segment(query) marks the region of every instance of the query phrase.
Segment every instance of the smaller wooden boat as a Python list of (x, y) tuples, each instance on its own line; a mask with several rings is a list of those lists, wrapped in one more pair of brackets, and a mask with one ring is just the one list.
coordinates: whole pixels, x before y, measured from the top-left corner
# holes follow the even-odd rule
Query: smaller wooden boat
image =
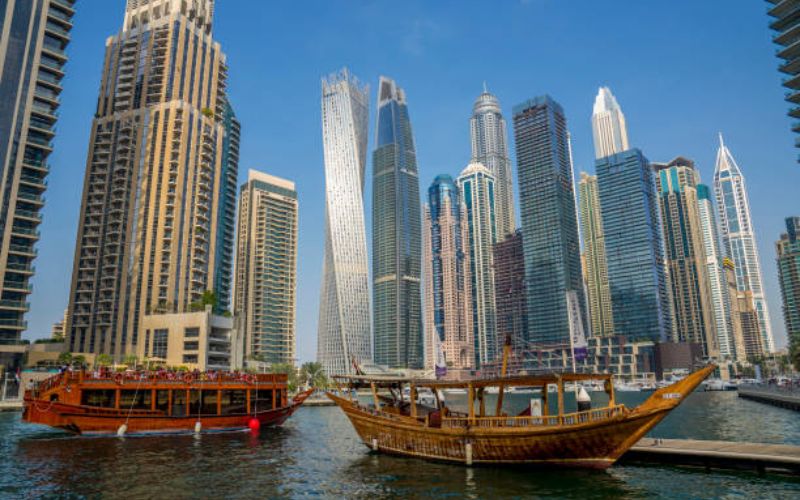
[(258, 429), (263, 426), (280, 425), (294, 412), (314, 390), (308, 390), (292, 398), (288, 397), (287, 374), (196, 373), (135, 371), (116, 373), (104, 370), (100, 372), (65, 372), (44, 380), (25, 392), (23, 421), (51, 426), (77, 434), (148, 434)]
[[(605, 374), (556, 374), (537, 376), (505, 377), (464, 381), (420, 380), (362, 375), (334, 377), (339, 385), (339, 394), (328, 392), (327, 396), (339, 406), (350, 420), (363, 443), (373, 450), (391, 454), (465, 464), (533, 464), (555, 466), (606, 468), (610, 466), (692, 392), (717, 367), (709, 365), (668, 386), (657, 390), (642, 404), (632, 409), (616, 401), (612, 376)], [(578, 408), (568, 412), (565, 403), (565, 385), (587, 384), (599, 380), (608, 396), (608, 406), (597, 408)], [(504, 412), (503, 399), (510, 386), (539, 389), (523, 412), (511, 415)], [(462, 388), (467, 394), (466, 411), (453, 411), (438, 395)], [(434, 405), (412, 404), (420, 388), (428, 389), (437, 397)], [(352, 388), (371, 387), (372, 403), (365, 403), (352, 396)], [(497, 390), (496, 401), (487, 401), (489, 387)], [(554, 414), (550, 409), (551, 398), (557, 398)], [(556, 394), (550, 394), (547, 386), (556, 386)], [(403, 392), (407, 387), (411, 397), (403, 398)]]

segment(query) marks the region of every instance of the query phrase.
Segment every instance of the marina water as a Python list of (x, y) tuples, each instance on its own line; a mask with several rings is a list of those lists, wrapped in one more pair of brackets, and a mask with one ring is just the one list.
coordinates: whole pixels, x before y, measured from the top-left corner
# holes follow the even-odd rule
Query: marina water
[[(5, 498), (260, 498), (331, 497), (350, 498), (663, 498), (800, 498), (800, 478), (661, 466), (617, 465), (606, 471), (570, 470), (540, 470), (530, 467), (463, 467), (372, 453), (361, 443), (343, 413), (335, 407), (303, 407), (281, 428), (264, 429), (259, 436), (244, 432), (147, 438), (78, 438), (44, 427), (21, 424), (19, 413), (0, 413), (0, 497)], [(655, 437), (743, 441), (800, 445), (800, 413), (739, 399), (735, 392), (694, 392), (649, 435)], [(631, 407), (646, 399), (648, 393), (618, 393), (618, 400)], [(508, 394), (507, 408), (527, 405), (528, 395)], [(458, 395), (447, 398), (456, 405)]]

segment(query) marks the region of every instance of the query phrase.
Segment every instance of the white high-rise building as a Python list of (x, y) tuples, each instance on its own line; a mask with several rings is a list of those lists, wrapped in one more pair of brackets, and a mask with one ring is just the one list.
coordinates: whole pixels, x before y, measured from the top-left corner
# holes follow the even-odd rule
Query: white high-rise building
[(483, 164), (490, 172), (496, 180), (495, 206), (497, 234), (497, 240), (502, 241), (508, 236), (513, 234), (516, 229), (514, 205), (513, 179), (507, 141), (507, 133), (506, 124), (497, 97), (489, 93), (484, 84), (484, 90), (475, 101), (473, 108), (473, 114), (470, 121), (472, 154), (472, 161)]
[(730, 308), (726, 278), (723, 266), (724, 255), (719, 242), (719, 234), (713, 202), (707, 185), (697, 184), (697, 191), (698, 211), (700, 223), (700, 230), (702, 237), (706, 260), (706, 267), (709, 284), (714, 327), (716, 331), (720, 354), (722, 358), (735, 358), (735, 343), (733, 337)]
[(762, 343), (766, 351), (771, 352), (775, 350), (766, 299), (763, 289), (759, 258), (755, 238), (745, 180), (735, 160), (726, 146), (720, 133), (720, 144), (717, 155), (714, 179), (714, 189), (717, 200), (722, 238), (728, 257), (733, 260), (738, 290), (752, 292), (754, 305), (758, 319)]
[(619, 105), (608, 87), (600, 87), (595, 100), (592, 117), (592, 126), (596, 158), (603, 158), (629, 149), (628, 139), (625, 118)]
[(328, 375), (351, 374), (354, 370), (354, 363), (361, 364), (371, 362), (368, 262), (363, 201), (364, 181), (366, 162), (368, 124), (368, 86), (364, 86), (345, 69), (322, 80), (322, 124), (326, 188), (326, 234), (318, 329), (318, 360)]

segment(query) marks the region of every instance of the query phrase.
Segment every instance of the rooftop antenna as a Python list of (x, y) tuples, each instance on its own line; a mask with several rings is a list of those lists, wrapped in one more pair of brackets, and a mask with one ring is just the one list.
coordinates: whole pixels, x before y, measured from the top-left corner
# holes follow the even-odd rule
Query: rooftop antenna
[(484, 93), (488, 93), (487, 85), (485, 79), (483, 82), (483, 89)]

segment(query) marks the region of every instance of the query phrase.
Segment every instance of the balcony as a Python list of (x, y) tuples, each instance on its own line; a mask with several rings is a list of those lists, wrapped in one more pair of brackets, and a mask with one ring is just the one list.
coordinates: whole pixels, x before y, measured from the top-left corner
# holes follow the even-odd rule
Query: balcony
[(10, 310), (27, 311), (30, 309), (30, 304), (25, 301), (0, 300), (0, 309)]
[(3, 283), (4, 290), (17, 292), (26, 294), (31, 293), (33, 289), (32, 285), (28, 284), (24, 281), (6, 279)]
[(9, 253), (12, 254), (26, 256), (30, 257), (34, 257), (39, 253), (36, 249), (31, 246), (20, 245), (10, 244), (9, 247)]
[(23, 320), (13, 319), (0, 319), (0, 328), (7, 329), (14, 329), (25, 330), (27, 327), (27, 322)]

